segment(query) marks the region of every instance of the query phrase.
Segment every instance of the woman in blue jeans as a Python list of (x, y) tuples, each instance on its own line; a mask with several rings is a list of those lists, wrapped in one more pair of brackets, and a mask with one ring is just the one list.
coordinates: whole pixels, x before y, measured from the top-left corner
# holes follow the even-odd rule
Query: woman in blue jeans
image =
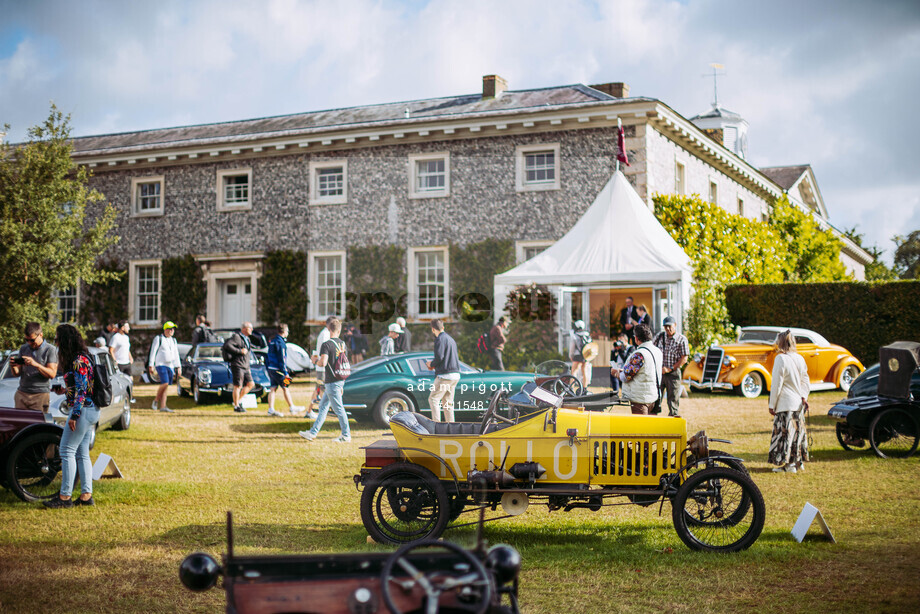
[[(61, 364), (65, 370), (64, 374), (66, 402), (71, 409), (60, 443), (60, 453), (63, 465), (61, 490), (59, 496), (43, 503), (48, 508), (70, 508), (76, 505), (90, 506), (95, 505), (92, 495), (92, 467), (89, 454), (89, 446), (94, 428), (99, 420), (99, 411), (93, 403), (91, 397), (92, 391), (94, 362), (88, 352), (82, 334), (72, 325), (64, 324), (57, 327), (55, 339)], [(76, 474), (80, 474), (81, 496), (74, 501), (71, 497)]]

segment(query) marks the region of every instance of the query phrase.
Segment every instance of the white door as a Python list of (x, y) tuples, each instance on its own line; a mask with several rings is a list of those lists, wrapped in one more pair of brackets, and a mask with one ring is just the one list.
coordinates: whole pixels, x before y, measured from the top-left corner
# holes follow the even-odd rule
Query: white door
[(252, 291), (251, 282), (248, 278), (222, 280), (220, 284), (220, 305), (219, 328), (239, 328), (243, 322), (249, 321), (251, 315), (252, 299)]
[(567, 355), (569, 340), (573, 320), (572, 316), (573, 294), (579, 291), (577, 287), (559, 286), (557, 290), (558, 346), (558, 351)]

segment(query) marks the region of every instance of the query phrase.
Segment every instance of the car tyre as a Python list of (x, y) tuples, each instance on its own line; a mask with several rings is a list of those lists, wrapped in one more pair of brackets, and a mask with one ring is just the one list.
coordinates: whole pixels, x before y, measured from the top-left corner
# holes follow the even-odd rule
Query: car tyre
[(17, 497), (26, 502), (33, 502), (52, 498), (60, 492), (62, 468), (59, 448), (61, 435), (56, 433), (43, 432), (27, 436), (13, 446), (7, 458), (4, 478), (7, 485)]
[(844, 392), (849, 392), (853, 382), (860, 374), (859, 369), (854, 365), (848, 365), (841, 373), (838, 383), (838, 387)]
[(176, 392), (178, 397), (186, 397), (190, 395), (182, 386), (181, 378), (177, 374), (176, 381)]
[(848, 427), (843, 423), (838, 422), (835, 427), (836, 435), (838, 442), (844, 450), (851, 451), (858, 450), (866, 446), (864, 440), (860, 439), (862, 441), (861, 445), (855, 445), (852, 441)]
[(764, 389), (764, 380), (761, 374), (757, 372), (751, 372), (744, 376), (739, 386), (734, 387), (737, 394), (746, 398), (756, 398), (760, 396)]
[(870, 423), (869, 434), (870, 445), (877, 456), (881, 458), (907, 458), (914, 454), (920, 442), (920, 428), (917, 421), (912, 414), (901, 408), (890, 408), (877, 414)]
[(93, 428), (90, 435), (89, 448), (91, 450), (94, 448), (96, 441), (98, 429), (98, 422)]
[(403, 393), (398, 391), (388, 391), (380, 396), (374, 406), (373, 411), (373, 419), (376, 425), (381, 428), (387, 428), (391, 417), (397, 413), (403, 411), (415, 411), (415, 407), (413, 402), (410, 397)]
[(200, 386), (197, 379), (192, 379), (192, 397), (196, 404), (203, 404), (208, 403), (211, 399), (211, 394), (200, 391)]
[(388, 466), (369, 478), (362, 493), (360, 507), (362, 522), (373, 539), (379, 543), (396, 545), (414, 542), (425, 539), (438, 539), (448, 525), (450, 513), (450, 500), (445, 488), (431, 471), (423, 467), (409, 463), (396, 463)]
[(129, 429), (131, 422), (131, 404), (130, 400), (132, 392), (129, 388), (124, 400), (122, 413), (118, 420), (112, 425), (112, 429), (121, 431)]
[(762, 494), (752, 480), (746, 475), (725, 467), (713, 467), (693, 474), (681, 485), (672, 501), (672, 518), (677, 535), (692, 550), (719, 552), (737, 552), (748, 548), (756, 541), (763, 529), (765, 517), (765, 506)]

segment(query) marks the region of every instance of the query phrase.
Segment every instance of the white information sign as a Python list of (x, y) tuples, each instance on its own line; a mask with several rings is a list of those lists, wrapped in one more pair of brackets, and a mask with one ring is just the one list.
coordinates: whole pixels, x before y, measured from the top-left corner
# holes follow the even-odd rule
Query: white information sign
[(122, 478), (123, 476), (112, 457), (101, 452), (93, 466), (93, 480), (95, 481), (104, 477), (109, 478)]
[(791, 532), (797, 541), (801, 543), (810, 527), (816, 519), (823, 532), (828, 539), (834, 543), (837, 543), (820, 511), (807, 501)]

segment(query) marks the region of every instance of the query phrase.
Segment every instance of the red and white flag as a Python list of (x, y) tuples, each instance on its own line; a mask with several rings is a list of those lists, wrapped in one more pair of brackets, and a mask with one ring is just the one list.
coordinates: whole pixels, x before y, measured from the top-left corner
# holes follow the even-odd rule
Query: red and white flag
[(617, 154), (616, 159), (620, 162), (624, 163), (626, 166), (630, 166), (625, 146), (625, 132), (623, 127), (619, 125), (617, 136)]

